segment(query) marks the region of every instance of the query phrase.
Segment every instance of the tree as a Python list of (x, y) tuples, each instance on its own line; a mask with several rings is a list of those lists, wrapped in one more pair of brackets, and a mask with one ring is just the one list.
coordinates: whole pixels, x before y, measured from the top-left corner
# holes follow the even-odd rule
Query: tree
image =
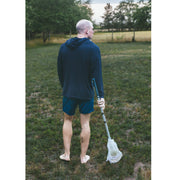
[(126, 27), (130, 30), (132, 30), (134, 26), (133, 19), (133, 14), (136, 10), (138, 6), (138, 5), (134, 3), (134, 0), (126, 0), (127, 5), (126, 14)]
[(113, 22), (113, 10), (111, 5), (109, 4), (111, 3), (106, 3), (108, 4), (104, 7), (105, 11), (104, 16), (102, 16), (103, 20), (104, 18), (103, 27), (108, 29), (109, 32), (110, 28), (112, 28)]
[(137, 4), (133, 2), (135, 1), (133, 0), (123, 0), (125, 1), (121, 1), (117, 7), (115, 8), (114, 13), (114, 27), (119, 30), (125, 30), (123, 29), (128, 28), (130, 31), (133, 27), (133, 13), (136, 9), (137, 8)]
[[(76, 0), (50, 0), (52, 1), (46, 0), (26, 0), (26, 34), (41, 33), (43, 33), (43, 40), (45, 43), (48, 37), (49, 37), (50, 33), (56, 32), (57, 33), (68, 33), (75, 32), (75, 25), (77, 21), (83, 18), (83, 19), (87, 19), (91, 20), (92, 12), (92, 11), (89, 6)], [(86, 3), (90, 2), (91, 1), (87, 1)]]
[(134, 27), (137, 30), (146, 30), (151, 29), (151, 1), (150, 1), (147, 3), (143, 5), (145, 6), (137, 8), (133, 15)]
[(118, 6), (114, 9), (113, 15), (114, 27), (120, 31), (120, 30), (123, 31), (125, 27), (125, 18), (126, 6), (126, 2), (124, 1), (122, 2), (120, 2)]
[[(26, 17), (28, 17), (26, 20), (26, 24), (31, 24), (30, 29), (32, 33), (43, 33), (43, 39), (44, 43), (46, 41), (48, 37), (50, 32), (55, 30), (56, 29), (58, 25), (57, 21), (58, 17), (58, 13), (60, 10), (62, 0), (50, 0), (52, 1), (46, 0), (26, 0), (28, 7), (26, 4)], [(27, 30), (29, 30), (28, 28)]]
[(75, 33), (76, 31), (75, 24), (76, 26), (77, 21), (79, 21), (81, 19), (86, 19), (91, 20), (91, 18), (93, 14), (91, 9), (88, 4), (77, 1), (71, 0), (74, 1), (74, 5), (71, 1), (71, 3), (67, 3), (65, 0), (64, 9), (61, 11), (63, 12), (62, 15), (63, 28), (63, 32), (67, 34), (68, 33)]
[[(118, 6), (115, 8), (114, 13), (114, 17), (113, 15), (114, 21), (114, 27), (119, 30), (121, 29), (122, 30), (126, 28), (129, 30), (133, 30), (134, 31), (132, 39), (132, 41), (135, 41), (135, 30), (146, 30), (151, 28), (151, 0), (148, 1), (150, 2), (147, 3), (143, 1), (145, 0), (140, 0), (139, 3), (134, 3), (134, 0), (125, 0), (121, 2), (120, 2)], [(144, 6), (140, 8), (140, 4)]]
[(32, 28), (32, 19), (30, 17), (30, 12), (32, 11), (32, 7), (31, 6), (30, 1), (26, 0), (26, 38), (30, 40), (31, 39), (32, 31), (33, 31)]

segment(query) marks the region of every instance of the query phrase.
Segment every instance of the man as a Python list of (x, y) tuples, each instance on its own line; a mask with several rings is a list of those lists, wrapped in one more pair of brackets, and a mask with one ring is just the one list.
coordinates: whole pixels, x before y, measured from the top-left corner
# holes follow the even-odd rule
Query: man
[(92, 78), (95, 78), (97, 86), (99, 91), (100, 99), (98, 102), (99, 107), (105, 108), (104, 92), (103, 87), (102, 75), (101, 64), (101, 57), (99, 47), (93, 43), (90, 39), (92, 39), (94, 31), (93, 30), (93, 24), (89, 21), (84, 19), (79, 21), (76, 25), (77, 33), (77, 37), (69, 39), (63, 44), (61, 46), (58, 57), (58, 74), (61, 85), (63, 89), (63, 106), (64, 116), (63, 133), (63, 137), (65, 153), (60, 156), (60, 159), (67, 161), (70, 161), (70, 151), (72, 132), (72, 122), (76, 107), (79, 106), (80, 117), (81, 125), (82, 130), (80, 135), (81, 143), (81, 152), (80, 159), (81, 163), (85, 163), (91, 158), (86, 153), (89, 145), (90, 133), (90, 128), (89, 124), (90, 118), (90, 113), (94, 111), (93, 107), (94, 103), (94, 93), (92, 83)]

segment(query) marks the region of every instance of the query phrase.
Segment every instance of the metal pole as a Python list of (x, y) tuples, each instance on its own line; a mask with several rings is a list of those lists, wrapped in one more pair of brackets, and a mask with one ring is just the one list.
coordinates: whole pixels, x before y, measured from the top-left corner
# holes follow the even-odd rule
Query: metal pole
[[(102, 108), (101, 107), (101, 112), (105, 125), (107, 133), (109, 139), (111, 139), (108, 127), (105, 115), (104, 116), (104, 112)], [(98, 101), (99, 100), (100, 100), (98, 89), (94, 78), (92, 80), (93, 85), (95, 88), (96, 93)]]

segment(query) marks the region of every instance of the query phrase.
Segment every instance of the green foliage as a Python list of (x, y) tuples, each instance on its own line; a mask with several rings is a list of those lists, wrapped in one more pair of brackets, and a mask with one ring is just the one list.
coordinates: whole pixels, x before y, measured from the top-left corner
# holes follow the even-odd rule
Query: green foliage
[(125, 15), (125, 21), (126, 19), (125, 25), (126, 23), (126, 29), (127, 27), (130, 31), (132, 29), (134, 24), (133, 23), (133, 14), (136, 10), (138, 6), (138, 5), (134, 3), (134, 0), (127, 0), (125, 1), (124, 2), (124, 7), (123, 11)]
[[(137, 30), (145, 30), (150, 29), (151, 25), (151, 4), (150, 0), (149, 2), (138, 1), (140, 2), (136, 3), (135, 4), (134, 0), (124, 0), (119, 3), (119, 5), (113, 10), (112, 11), (112, 7), (109, 2), (105, 7), (105, 12), (103, 17), (104, 19), (104, 21), (102, 25), (103, 28), (107, 28), (108, 30), (112, 28), (114, 28), (119, 31), (121, 30), (122, 31), (125, 29), (131, 30), (135, 28)], [(141, 5), (142, 7), (139, 6)]]
[[(91, 125), (91, 137), (88, 152), (92, 159), (85, 165), (80, 164), (80, 140), (79, 136), (81, 132), (78, 109), (76, 112), (73, 122), (73, 133), (71, 149), (71, 161), (68, 163), (60, 160), (59, 155), (64, 152), (63, 148), (62, 129), (63, 122), (62, 99), (62, 90), (60, 86), (57, 74), (57, 58), (59, 45), (53, 45), (27, 49), (26, 54), (26, 179), (49, 179), (53, 180), (62, 179), (124, 179), (127, 177), (133, 177), (134, 173), (134, 167), (137, 162), (141, 162), (145, 165), (150, 165), (151, 161), (151, 52), (151, 43), (135, 42), (137, 43), (99, 43), (102, 57), (102, 66), (106, 106), (105, 113), (110, 132), (112, 137), (116, 142), (119, 148), (123, 153), (122, 159), (117, 164), (110, 164), (106, 162), (107, 152), (107, 137), (104, 125), (99, 108), (95, 105), (95, 110), (92, 114), (90, 123)], [(144, 179), (143, 173), (139, 171), (136, 178), (140, 179)]]
[(112, 28), (113, 14), (112, 5), (111, 7), (110, 3), (106, 3), (108, 4), (104, 7), (105, 11), (104, 16), (101, 17), (104, 18), (103, 27), (103, 28), (107, 28), (109, 32), (110, 27), (111, 28)]
[(134, 28), (137, 30), (146, 30), (151, 29), (151, 4), (152, 3), (148, 2), (147, 6), (141, 7), (142, 8), (137, 8), (136, 12), (134, 12), (133, 17), (134, 24)]
[(84, 19), (88, 19), (90, 20), (92, 15), (92, 11), (90, 8), (87, 4), (83, 4), (79, 1), (73, 0), (54, 0), (48, 1), (50, 0), (26, 0), (26, 33), (28, 37), (28, 33), (29, 34), (38, 33), (43, 33), (43, 41), (45, 42), (49, 36), (50, 31), (51, 32), (58, 33), (75, 33), (75, 25), (77, 21), (84, 18)]
[(113, 22), (114, 28), (118, 29), (118, 30), (122, 29), (120, 30), (123, 31), (125, 27), (125, 13), (127, 8), (126, 4), (127, 3), (123, 1), (115, 8), (113, 14), (114, 12), (114, 17)]

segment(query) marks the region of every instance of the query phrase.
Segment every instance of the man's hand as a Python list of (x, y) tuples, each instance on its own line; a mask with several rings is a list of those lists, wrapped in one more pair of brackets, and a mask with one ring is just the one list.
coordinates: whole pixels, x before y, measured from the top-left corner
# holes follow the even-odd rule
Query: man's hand
[(100, 100), (97, 100), (97, 102), (100, 108), (102, 108), (104, 111), (105, 107), (105, 99), (104, 98), (100, 98)]

